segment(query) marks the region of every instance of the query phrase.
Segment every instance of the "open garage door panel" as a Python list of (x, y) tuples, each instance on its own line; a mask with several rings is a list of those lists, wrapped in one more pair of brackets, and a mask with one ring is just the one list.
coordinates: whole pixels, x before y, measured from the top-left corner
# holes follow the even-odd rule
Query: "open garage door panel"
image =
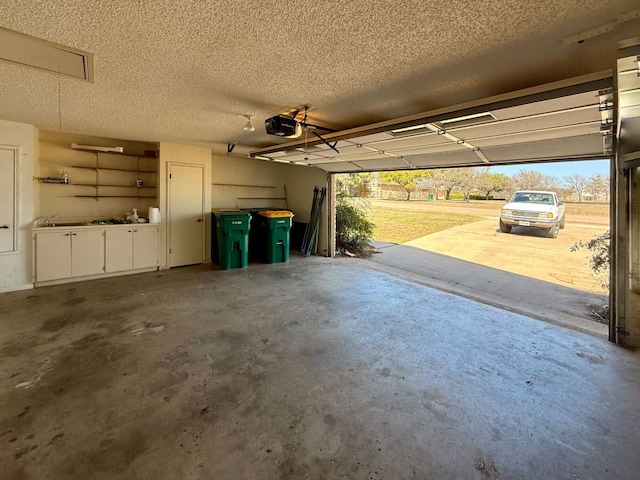
[(251, 156), (267, 160), (314, 166), (331, 173), (467, 166), (488, 166), (501, 164), (572, 160), (600, 159), (612, 156), (613, 94), (612, 72), (600, 74), (493, 98), (481, 101), (326, 135), (324, 144), (316, 138), (306, 143), (301, 140), (254, 151)]
[(611, 312), (610, 339), (632, 347), (640, 347), (640, 45), (636, 39), (630, 45), (620, 50), (617, 65), (616, 89), (617, 93), (617, 142), (616, 161), (612, 173), (612, 183), (614, 187), (614, 203), (612, 219), (611, 254)]

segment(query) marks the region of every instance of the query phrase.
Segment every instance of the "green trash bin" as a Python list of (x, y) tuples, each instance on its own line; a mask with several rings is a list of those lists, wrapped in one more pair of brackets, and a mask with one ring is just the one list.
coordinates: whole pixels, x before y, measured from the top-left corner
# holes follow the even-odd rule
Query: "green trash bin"
[(290, 239), (290, 232), (292, 224), (293, 212), (282, 210), (275, 211), (271, 210), (257, 212), (266, 223), (266, 255), (265, 257), (266, 263), (280, 263), (289, 261)]
[(251, 214), (244, 212), (220, 211), (214, 213), (216, 221), (216, 233), (218, 248), (219, 267), (226, 270), (236, 268), (243, 268), (248, 266), (248, 243)]

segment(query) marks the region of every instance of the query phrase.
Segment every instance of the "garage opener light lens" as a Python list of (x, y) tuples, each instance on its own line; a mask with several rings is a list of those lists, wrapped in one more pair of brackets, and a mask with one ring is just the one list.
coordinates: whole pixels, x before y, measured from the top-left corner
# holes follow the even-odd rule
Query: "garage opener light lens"
[(249, 115), (243, 115), (246, 119), (247, 117), (247, 122), (243, 128), (246, 131), (252, 132), (255, 131), (255, 128), (253, 124), (252, 125), (251, 116)]

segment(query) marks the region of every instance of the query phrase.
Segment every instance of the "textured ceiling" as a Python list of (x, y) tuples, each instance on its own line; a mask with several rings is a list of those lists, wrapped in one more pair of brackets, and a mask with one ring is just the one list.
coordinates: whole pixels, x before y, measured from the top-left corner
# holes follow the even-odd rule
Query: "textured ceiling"
[[(452, 1), (447, 2), (355, 0), (349, 2), (156, 0), (151, 2), (77, 0), (52, 2), (5, 0), (0, 4), (0, 26), (94, 54), (94, 84), (11, 64), (0, 63), (0, 119), (31, 123), (41, 129), (142, 141), (166, 141), (209, 146), (224, 153), (227, 143), (238, 142), (238, 152), (281, 143), (279, 138), (265, 134), (263, 119), (305, 104), (311, 106), (309, 122), (339, 129), (346, 129), (615, 67), (616, 42), (639, 35), (640, 19), (620, 21), (619, 16), (638, 9), (637, 0), (537, 0)], [(611, 30), (577, 44), (563, 39), (611, 23)], [(245, 132), (243, 114), (253, 115), (256, 132)]]

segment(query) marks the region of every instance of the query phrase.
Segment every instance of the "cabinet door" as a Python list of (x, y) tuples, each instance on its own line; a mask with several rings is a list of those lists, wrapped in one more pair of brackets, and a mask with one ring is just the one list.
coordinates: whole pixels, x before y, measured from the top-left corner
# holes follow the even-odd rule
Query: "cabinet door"
[(106, 263), (106, 272), (110, 273), (115, 272), (124, 271), (132, 269), (133, 263), (132, 257), (133, 253), (132, 246), (132, 229), (107, 229), (105, 233)]
[(89, 230), (85, 231), (71, 231), (71, 272), (73, 277), (99, 274), (104, 273), (104, 241), (103, 230)]
[(155, 267), (158, 265), (158, 231), (157, 227), (134, 228), (133, 239), (133, 269)]
[(71, 277), (71, 232), (67, 231), (57, 231), (53, 232), (42, 232), (36, 234), (36, 281), (40, 282)]

